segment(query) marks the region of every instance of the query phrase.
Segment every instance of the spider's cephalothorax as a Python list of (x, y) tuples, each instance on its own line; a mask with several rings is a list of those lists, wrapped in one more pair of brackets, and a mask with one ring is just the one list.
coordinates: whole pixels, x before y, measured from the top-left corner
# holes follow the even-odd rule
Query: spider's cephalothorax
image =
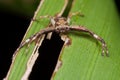
[(55, 17), (51, 19), (52, 26), (53, 24), (55, 27), (60, 26), (68, 25), (69, 23), (68, 19), (64, 17)]

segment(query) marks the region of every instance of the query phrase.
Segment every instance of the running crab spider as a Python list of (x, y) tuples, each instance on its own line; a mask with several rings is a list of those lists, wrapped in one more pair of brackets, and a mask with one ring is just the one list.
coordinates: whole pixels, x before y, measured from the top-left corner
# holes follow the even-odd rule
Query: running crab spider
[[(59, 16), (52, 17), (47, 15), (48, 16), (40, 16), (40, 18), (50, 18), (51, 19), (50, 24), (50, 26), (49, 27), (39, 31), (39, 32), (33, 35), (28, 39), (22, 42), (15, 52), (16, 53), (18, 51), (24, 46), (29, 43), (34, 41), (40, 37), (41, 35), (46, 34), (51, 32), (64, 33), (65, 32), (76, 31), (89, 33), (92, 37), (98, 41), (100, 41), (102, 45), (102, 55), (106, 54), (106, 56), (109, 56), (107, 46), (104, 40), (99, 36), (93, 32), (83, 26), (80, 26), (76, 25), (78, 26), (73, 25), (69, 25), (70, 19), (70, 17), (74, 16), (72, 15), (77, 15), (80, 13), (74, 13), (72, 14), (67, 18)], [(36, 21), (36, 19), (33, 19), (33, 21)]]

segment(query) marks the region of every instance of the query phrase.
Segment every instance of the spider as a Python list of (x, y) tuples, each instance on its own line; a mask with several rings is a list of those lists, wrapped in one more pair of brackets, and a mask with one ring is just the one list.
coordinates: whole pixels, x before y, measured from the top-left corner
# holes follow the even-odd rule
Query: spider
[[(29, 38), (21, 43), (15, 52), (15, 53), (19, 51), (21, 48), (27, 44), (32, 42), (39, 38), (41, 35), (46, 34), (51, 32), (64, 33), (64, 32), (77, 31), (89, 33), (90, 35), (98, 41), (100, 41), (102, 45), (102, 55), (106, 54), (106, 56), (109, 56), (107, 46), (104, 40), (99, 36), (90, 30), (86, 28), (83, 26), (73, 25), (69, 25), (70, 19), (70, 17), (74, 15), (78, 14), (80, 13), (75, 13), (77, 14), (73, 14), (67, 18), (59, 16), (52, 17), (50, 16), (40, 16), (40, 18), (50, 18), (50, 23), (49, 27), (46, 28), (41, 30), (37, 33), (33, 35)], [(33, 19), (33, 21), (36, 21), (36, 19)]]

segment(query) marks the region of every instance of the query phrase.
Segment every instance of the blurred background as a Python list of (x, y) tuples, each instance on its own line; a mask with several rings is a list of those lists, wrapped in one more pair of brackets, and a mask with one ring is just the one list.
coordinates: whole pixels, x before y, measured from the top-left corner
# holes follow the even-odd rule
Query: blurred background
[[(38, 4), (39, 6), (40, 0), (0, 0), (0, 80), (2, 80), (6, 75), (10, 65), (11, 64), (12, 56), (14, 52), (19, 45), (28, 27), (33, 16), (35, 11), (36, 11)], [(120, 2), (119, 0), (115, 0), (116, 7), (118, 11), (119, 16), (120, 18)]]
[(0, 36), (1, 34), (0, 39), (0, 80), (1, 80), (5, 77), (10, 66), (12, 60), (12, 56), (15, 50), (16, 50), (20, 43), (28, 27), (33, 16), (35, 11), (36, 11), (38, 4), (39, 6), (40, 0), (0, 0)]

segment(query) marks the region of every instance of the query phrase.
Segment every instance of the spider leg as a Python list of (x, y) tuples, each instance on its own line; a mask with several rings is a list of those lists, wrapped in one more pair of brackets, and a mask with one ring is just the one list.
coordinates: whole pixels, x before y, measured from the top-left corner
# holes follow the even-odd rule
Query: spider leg
[[(32, 21), (39, 21), (39, 19), (43, 19), (46, 18), (50, 19), (50, 23), (48, 27), (55, 27), (56, 20), (55, 22), (54, 18), (59, 17), (61, 16), (58, 14), (57, 14), (53, 17), (49, 15), (41, 16), (38, 18), (33, 18)], [(46, 38), (49, 39), (51, 39), (52, 33), (51, 31), (50, 33), (48, 33)]]
[(16, 54), (23, 46), (28, 44), (29, 47), (29, 43), (36, 39), (37, 35), (36, 37), (37, 34), (36, 34), (32, 36), (26, 40), (22, 42), (21, 43), (17, 49), (14, 53), (13, 57), (15, 54), (16, 56)]
[(102, 38), (93, 32), (89, 30), (82, 26), (72, 26), (71, 25), (70, 30), (80, 31), (89, 33), (91, 36), (102, 43), (102, 54), (103, 56), (105, 52), (106, 56), (110, 56), (109, 55), (106, 43), (105, 42)]
[(80, 12), (73, 12), (75, 13), (70, 13), (67, 18), (67, 22), (70, 23), (70, 21), (71, 17), (75, 16), (79, 16), (84, 17), (84, 16), (85, 15)]
[(15, 54), (16, 56), (16, 54), (21, 48), (27, 44), (28, 44), (39, 38), (41, 35), (46, 34), (50, 32), (56, 31), (54, 30), (56, 29), (52, 27), (50, 28), (46, 28), (42, 30), (41, 30), (37, 33), (32, 36), (26, 40), (22, 42), (14, 53), (13, 57)]
[(41, 16), (38, 18), (33, 18), (32, 21), (40, 21), (38, 20), (46, 18), (51, 19), (52, 17), (53, 16), (46, 15), (45, 16)]
[(73, 16), (78, 16), (85, 17), (83, 16), (85, 15), (80, 12), (73, 12), (75, 13), (70, 13), (68, 16), (68, 18), (71, 18)]

